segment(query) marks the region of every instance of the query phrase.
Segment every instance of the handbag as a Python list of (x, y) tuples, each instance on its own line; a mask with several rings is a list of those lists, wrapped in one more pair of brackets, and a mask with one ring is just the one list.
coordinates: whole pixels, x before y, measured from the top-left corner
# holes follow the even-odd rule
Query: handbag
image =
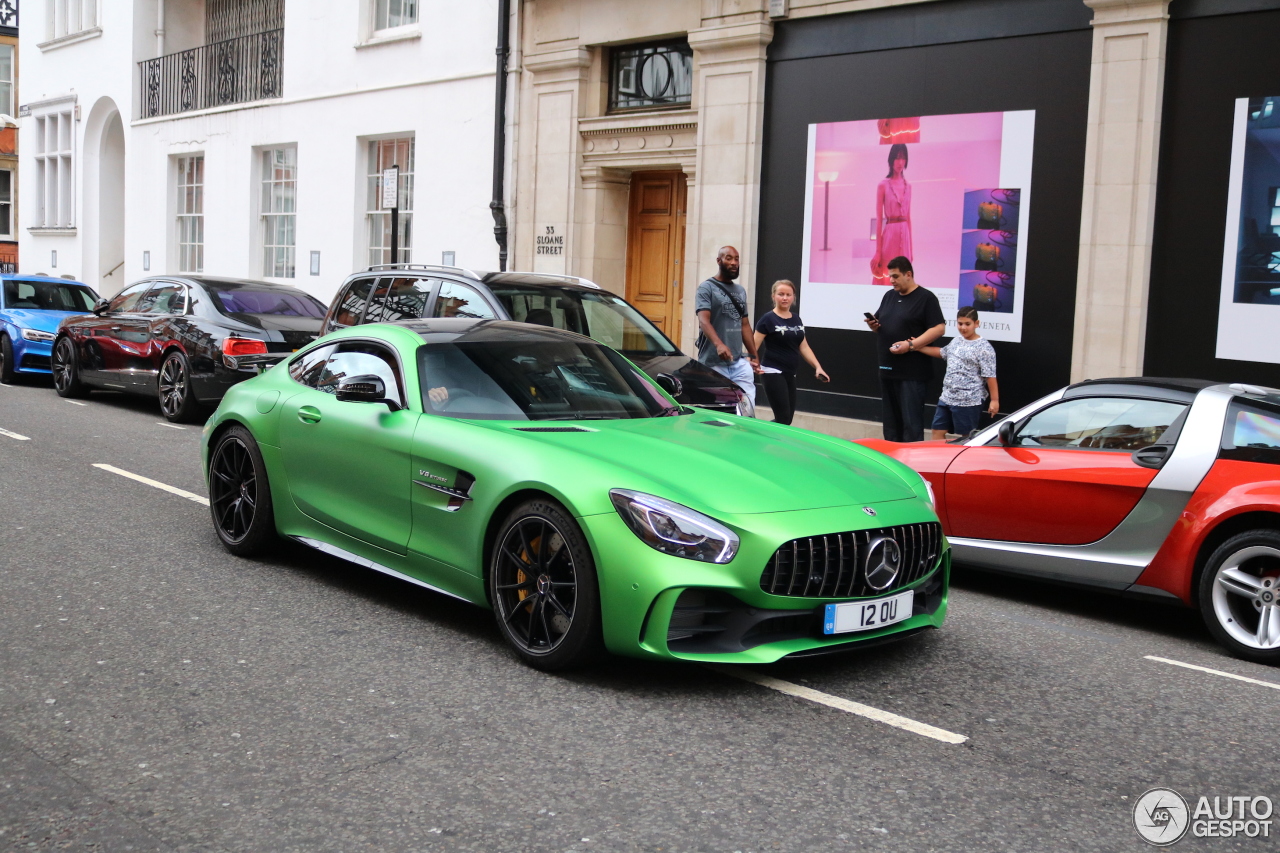
[(981, 242), (976, 245), (975, 250), (976, 260), (974, 269), (994, 271), (1000, 266), (1001, 258), (1001, 250), (999, 246), (988, 242)]
[(973, 298), (972, 307), (978, 310), (996, 310), (998, 303), (998, 291), (994, 286), (988, 285), (976, 285), (973, 289)]
[(981, 202), (978, 206), (978, 218), (977, 228), (985, 230), (997, 230), (1003, 223), (1003, 206), (995, 202)]

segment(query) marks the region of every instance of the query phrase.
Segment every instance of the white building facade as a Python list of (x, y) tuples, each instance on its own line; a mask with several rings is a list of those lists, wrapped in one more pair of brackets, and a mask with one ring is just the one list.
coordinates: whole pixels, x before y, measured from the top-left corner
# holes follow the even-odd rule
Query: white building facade
[(301, 286), (326, 302), (349, 272), (390, 260), (390, 213), (381, 207), (380, 173), (389, 166), (400, 167), (399, 262), (452, 263), (497, 269), (498, 253), (490, 210), (498, 0), (128, 0), (29, 0), (24, 6), (20, 143), (28, 161), (21, 177), (21, 272), (72, 276), (109, 295), (145, 275), (192, 273), (262, 279)]

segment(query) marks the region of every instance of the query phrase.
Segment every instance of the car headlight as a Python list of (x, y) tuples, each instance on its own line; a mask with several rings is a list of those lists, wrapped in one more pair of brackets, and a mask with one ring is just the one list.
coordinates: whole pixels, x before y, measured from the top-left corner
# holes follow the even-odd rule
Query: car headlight
[(57, 335), (47, 332), (24, 328), (21, 331), (22, 336), (25, 340), (35, 342), (53, 342)]
[(935, 494), (932, 486), (929, 480), (922, 476), (921, 478), (927, 497), (927, 501), (930, 507), (936, 509), (937, 504)]
[(658, 551), (687, 559), (723, 564), (733, 560), (739, 546), (739, 540), (736, 534), (715, 520), (674, 502), (655, 496), (623, 489), (610, 490), (610, 497), (622, 519), (641, 540)]

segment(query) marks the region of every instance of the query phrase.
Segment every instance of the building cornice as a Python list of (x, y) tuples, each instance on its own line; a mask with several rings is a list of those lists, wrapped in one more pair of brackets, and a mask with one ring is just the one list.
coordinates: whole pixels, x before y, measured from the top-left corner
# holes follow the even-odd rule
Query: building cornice
[(536, 74), (541, 74), (558, 71), (575, 70), (589, 67), (591, 63), (590, 49), (583, 47), (573, 47), (550, 52), (535, 54), (525, 54), (523, 62), (525, 69)]
[(56, 49), (103, 36), (102, 27), (93, 27), (88, 29), (47, 41), (36, 45), (42, 52)]
[(579, 130), (582, 136), (586, 138), (627, 134), (658, 133), (676, 133), (697, 130), (697, 112), (693, 110), (683, 110), (676, 112), (667, 112), (643, 114), (623, 114), (579, 119)]
[(1093, 26), (1107, 26), (1150, 23), (1169, 20), (1168, 12), (1170, 0), (1082, 0), (1086, 5), (1094, 10)]
[(773, 24), (766, 20), (747, 23), (703, 28), (688, 32), (688, 39), (700, 66), (722, 62), (737, 62), (745, 60), (764, 60), (767, 46), (773, 40)]

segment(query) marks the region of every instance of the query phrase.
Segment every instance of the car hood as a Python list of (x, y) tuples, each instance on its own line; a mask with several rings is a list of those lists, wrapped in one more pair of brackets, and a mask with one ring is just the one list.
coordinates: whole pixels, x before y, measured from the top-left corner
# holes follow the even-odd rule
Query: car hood
[(84, 312), (71, 312), (47, 310), (9, 309), (2, 313), (10, 322), (20, 327), (52, 333), (56, 332), (61, 321), (73, 317), (84, 316)]
[(513, 428), (524, 436), (598, 460), (616, 471), (620, 480), (610, 487), (636, 488), (709, 512), (744, 514), (805, 510), (913, 498), (913, 488), (890, 466), (894, 464), (863, 448), (806, 431), (740, 418), (693, 415), (680, 417), (580, 422), (587, 431), (529, 431), (567, 426), (538, 421)]

